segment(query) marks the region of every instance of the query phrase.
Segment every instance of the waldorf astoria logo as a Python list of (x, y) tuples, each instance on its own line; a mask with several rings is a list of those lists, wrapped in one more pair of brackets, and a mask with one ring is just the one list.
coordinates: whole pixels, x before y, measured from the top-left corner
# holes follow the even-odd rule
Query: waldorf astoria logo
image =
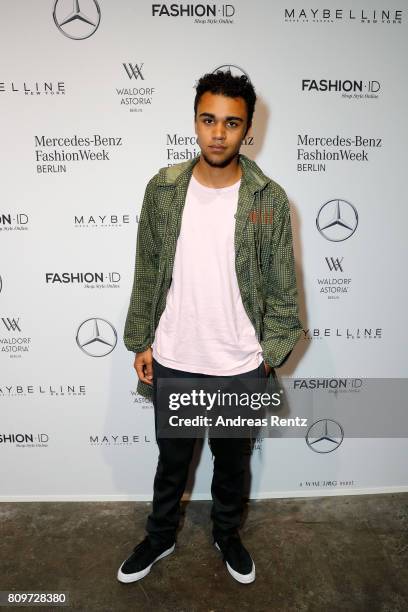
[(123, 63), (123, 66), (130, 80), (131, 79), (139, 79), (144, 80), (144, 77), (142, 71), (144, 63), (137, 64), (137, 63), (131, 64), (133, 63)]
[[(29, 352), (31, 345), (31, 337), (26, 337), (22, 336), (23, 328), (20, 317), (6, 316), (2, 316), (0, 320), (0, 351), (2, 355), (7, 354), (12, 358), (20, 358), (25, 353)], [(1, 335), (1, 331), (5, 333), (5, 336)]]
[(139, 394), (136, 389), (130, 389), (130, 393), (131, 403), (136, 404), (141, 404), (141, 408), (144, 409), (149, 409), (153, 408), (153, 406), (152, 401)]
[(336, 270), (334, 271), (339, 271), (343, 272), (343, 270), (342, 263), (344, 258), (342, 257), (343, 258), (326, 257), (325, 259), (328, 266), (330, 270), (331, 271)]
[(330, 275), (324, 275), (317, 277), (317, 288), (321, 296), (328, 299), (337, 300), (348, 295), (351, 291), (352, 279), (350, 275), (346, 273), (344, 261), (344, 257), (337, 257), (330, 256), (323, 258), (326, 266), (322, 266), (325, 270), (327, 274), (327, 270), (329, 271)]
[(2, 317), (2, 321), (4, 326), (6, 327), (7, 331), (15, 331), (22, 332), (21, 327), (20, 318), (8, 317)]
[(152, 105), (156, 91), (156, 88), (152, 85), (147, 76), (143, 62), (122, 62), (123, 71), (122, 72), (122, 77), (126, 77), (126, 83), (116, 88), (116, 94), (120, 101), (120, 105), (126, 108), (131, 112), (141, 112)]

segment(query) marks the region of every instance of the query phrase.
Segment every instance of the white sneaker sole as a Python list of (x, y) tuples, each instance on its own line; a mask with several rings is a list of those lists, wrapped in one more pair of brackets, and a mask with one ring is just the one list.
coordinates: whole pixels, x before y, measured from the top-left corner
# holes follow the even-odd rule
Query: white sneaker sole
[(151, 564), (141, 571), (130, 574), (123, 573), (122, 568), (125, 562), (121, 565), (118, 571), (117, 578), (120, 582), (125, 583), (129, 583), (137, 581), (143, 578), (148, 575), (153, 565), (159, 560), (174, 552), (175, 548), (175, 543), (170, 548), (166, 550), (154, 560)]
[[(233, 578), (237, 581), (243, 584), (248, 584), (254, 581), (256, 576), (255, 565), (252, 560), (252, 568), (250, 573), (246, 574), (241, 574), (236, 571), (226, 562), (226, 566), (228, 571)], [(215, 542), (215, 546), (221, 553), (221, 550), (217, 542)]]

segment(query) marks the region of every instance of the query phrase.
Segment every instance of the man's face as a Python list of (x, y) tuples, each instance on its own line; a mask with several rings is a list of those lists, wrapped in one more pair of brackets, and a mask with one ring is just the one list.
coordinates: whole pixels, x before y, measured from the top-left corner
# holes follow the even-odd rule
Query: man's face
[(222, 168), (228, 166), (234, 159), (238, 153), (247, 129), (247, 109), (245, 100), (241, 97), (233, 98), (207, 92), (202, 95), (199, 101), (195, 121), (195, 129), (202, 156), (210, 166)]

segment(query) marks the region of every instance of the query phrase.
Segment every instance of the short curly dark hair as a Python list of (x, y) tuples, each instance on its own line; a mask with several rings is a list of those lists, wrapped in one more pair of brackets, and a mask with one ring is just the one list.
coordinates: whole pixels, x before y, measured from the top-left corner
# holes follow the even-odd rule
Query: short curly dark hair
[(209, 92), (215, 94), (219, 94), (233, 98), (241, 97), (246, 101), (248, 121), (247, 130), (251, 127), (256, 101), (256, 95), (255, 90), (249, 78), (244, 75), (234, 77), (230, 71), (222, 71), (220, 70), (214, 73), (208, 73), (202, 76), (198, 81), (196, 85), (196, 94), (194, 104), (194, 114), (196, 118), (198, 104), (200, 99), (204, 93)]

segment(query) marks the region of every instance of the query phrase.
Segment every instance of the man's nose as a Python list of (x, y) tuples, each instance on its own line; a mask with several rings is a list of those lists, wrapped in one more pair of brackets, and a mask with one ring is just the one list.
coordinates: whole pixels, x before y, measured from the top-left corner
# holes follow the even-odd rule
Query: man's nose
[(222, 122), (218, 122), (220, 123), (216, 123), (215, 122), (213, 135), (215, 139), (220, 140), (226, 139), (225, 138), (225, 127)]

